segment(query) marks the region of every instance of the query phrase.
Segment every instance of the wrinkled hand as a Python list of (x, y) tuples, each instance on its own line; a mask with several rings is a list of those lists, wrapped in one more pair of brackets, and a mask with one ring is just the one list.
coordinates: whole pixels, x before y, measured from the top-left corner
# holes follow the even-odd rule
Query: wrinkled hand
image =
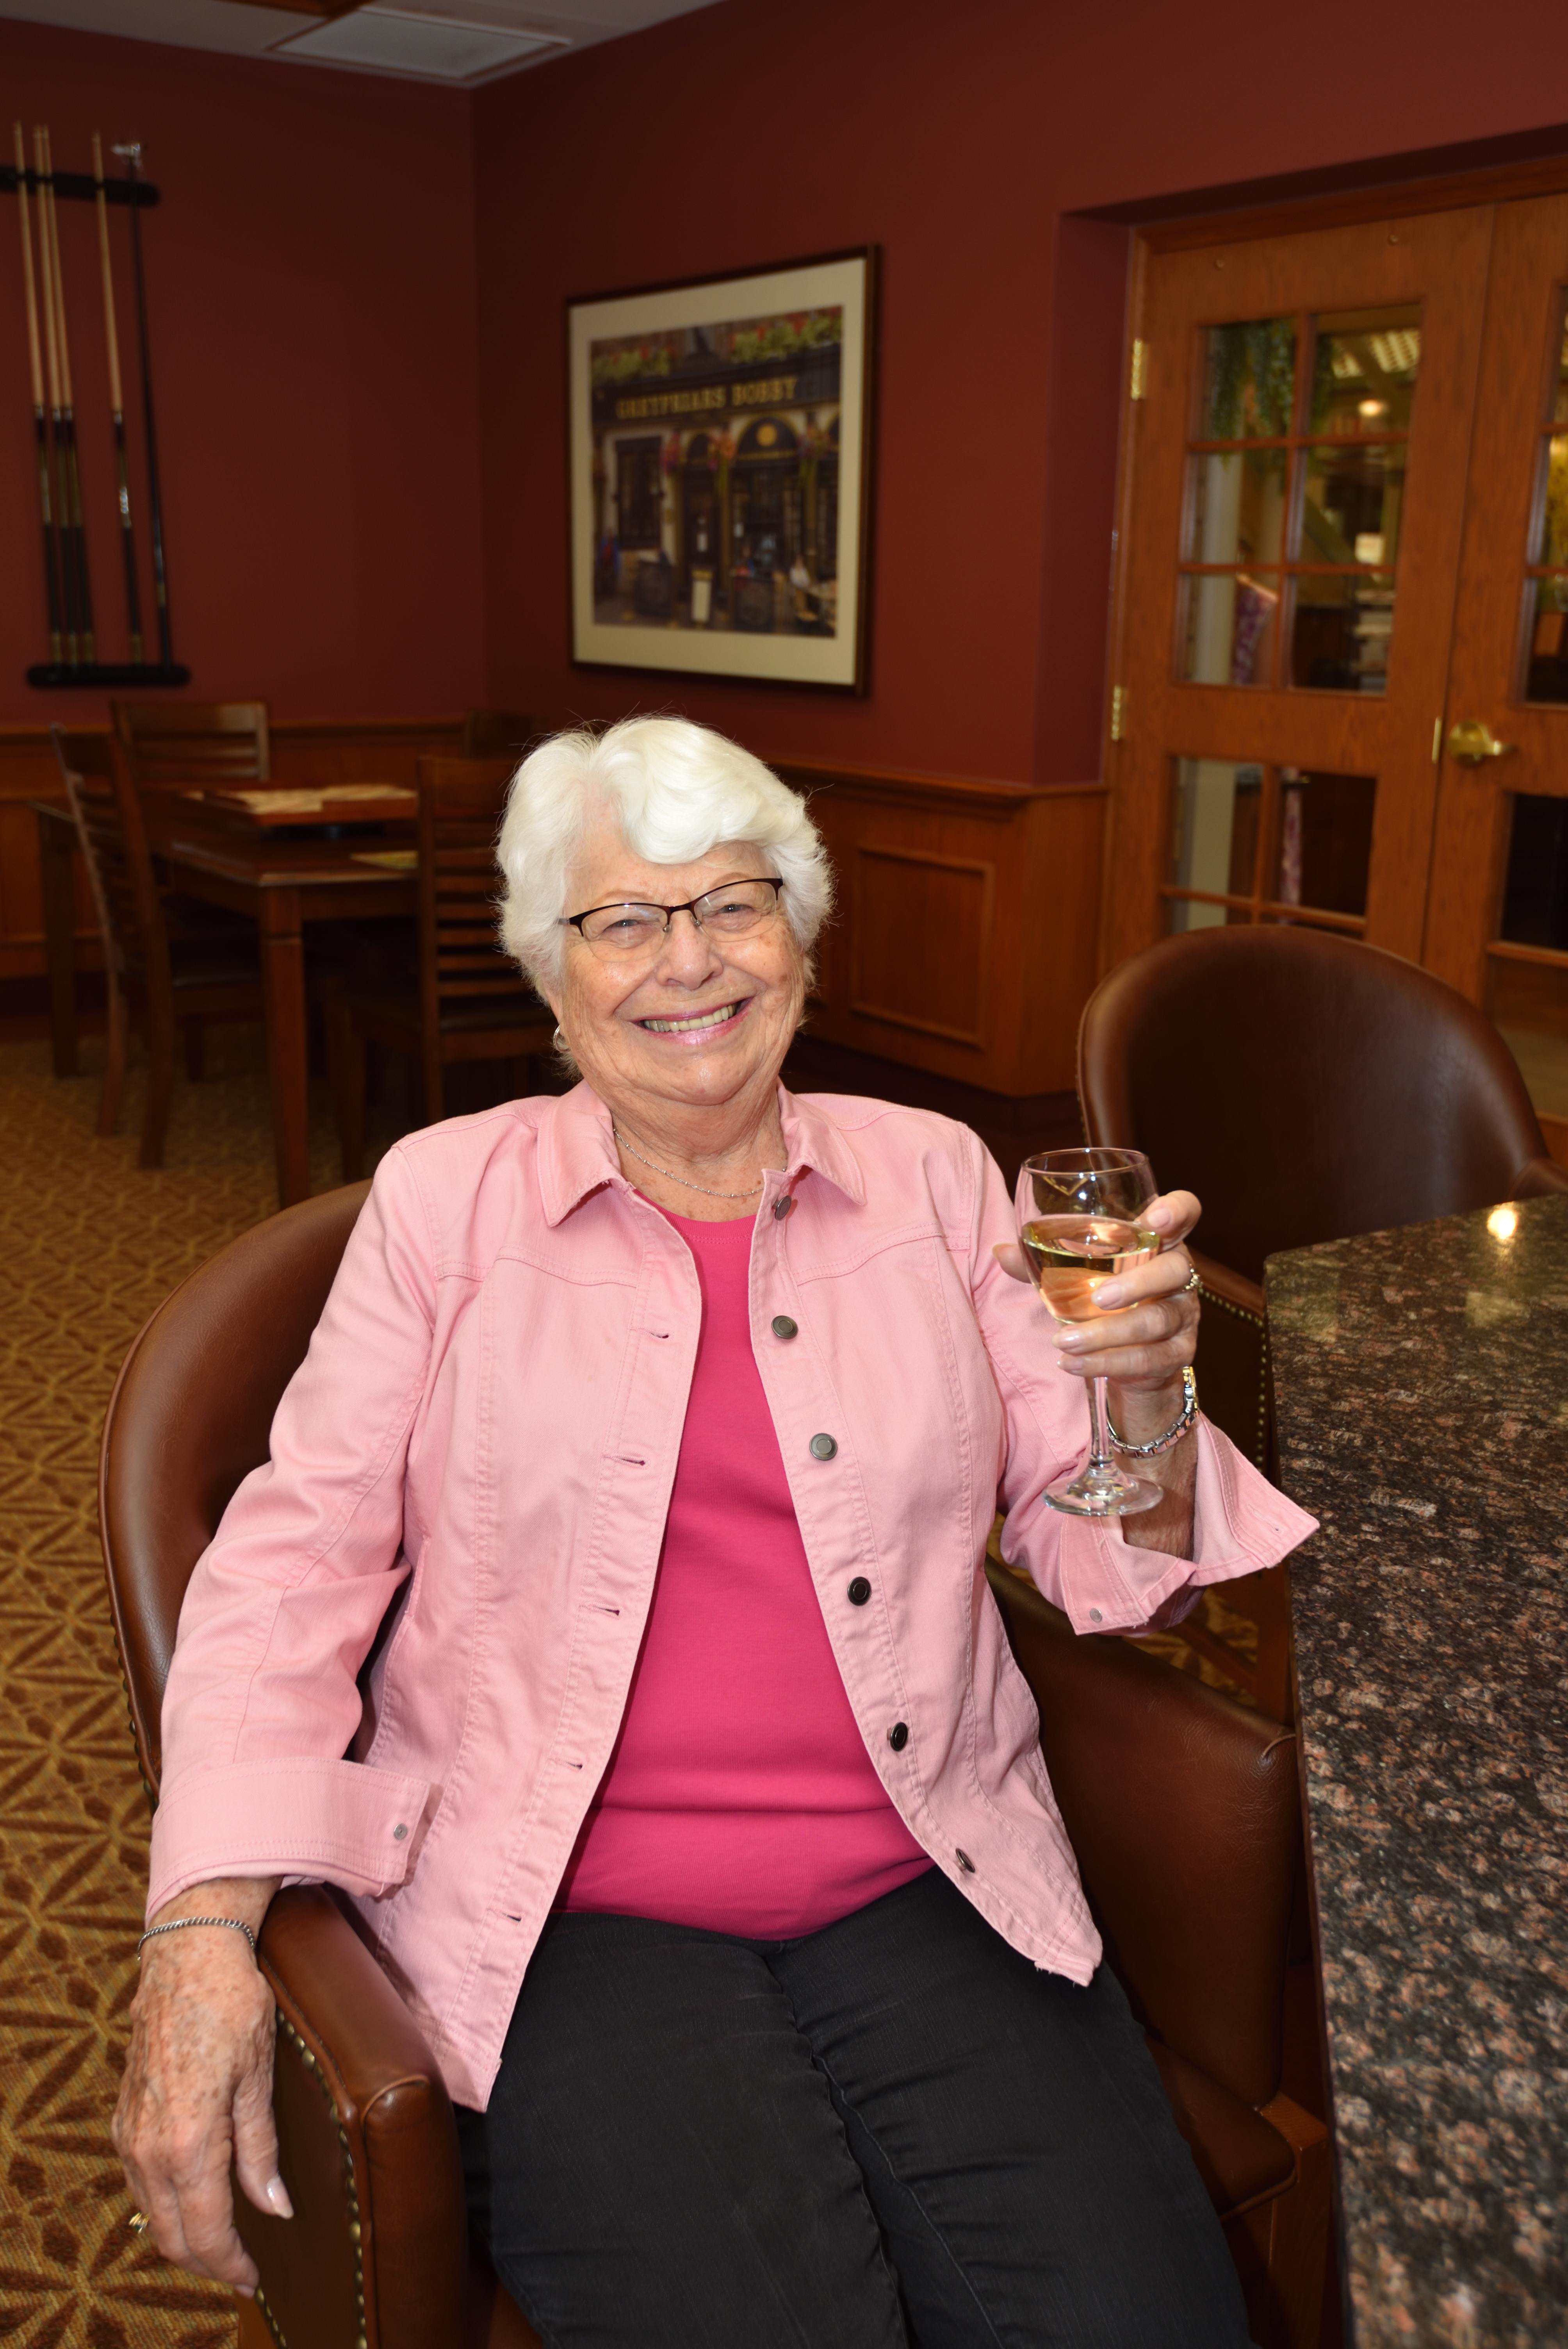
[[(1180, 1373), (1193, 1358), (1200, 1317), (1197, 1292), (1183, 1292), (1192, 1267), (1182, 1242), (1199, 1221), (1201, 1203), (1190, 1191), (1173, 1191), (1152, 1202), (1140, 1219), (1161, 1236), (1162, 1251), (1103, 1285), (1096, 1293), (1097, 1317), (1083, 1323), (1053, 1325), (1053, 1335), (1061, 1368), (1085, 1380), (1104, 1376), (1135, 1400), (1125, 1430), (1130, 1441), (1146, 1441), (1168, 1423), (1180, 1405)], [(1011, 1277), (1034, 1285), (1023, 1250), (1016, 1242), (995, 1247), (995, 1258)], [(1173, 1408), (1150, 1409), (1156, 1398), (1162, 1408), (1174, 1397)], [(1147, 1429), (1136, 1423), (1147, 1417)]]
[[(280, 2175), (272, 2104), (275, 2023), (273, 1999), (242, 1934), (221, 1928), (193, 1928), (150, 1940), (144, 1946), (129, 2057), (111, 2132), (133, 2197), (150, 2220), (159, 2251), (176, 2264), (253, 2294), (258, 2272), (233, 2225), (231, 2163), (246, 2195), (257, 2208), (287, 2219), (294, 2214)], [(237, 1915), (257, 1930), (273, 1887), (235, 1880), (199, 1886), (160, 1911), (156, 1923), (186, 1914)]]

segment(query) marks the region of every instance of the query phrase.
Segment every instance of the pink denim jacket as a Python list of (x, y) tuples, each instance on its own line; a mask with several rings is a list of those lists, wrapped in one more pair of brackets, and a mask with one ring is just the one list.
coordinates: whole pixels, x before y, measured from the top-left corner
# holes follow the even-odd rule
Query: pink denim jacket
[[(653, 1590), (700, 1325), (699, 1283), (685, 1240), (621, 1175), (604, 1106), (583, 1086), (414, 1133), (384, 1159), (308, 1353), (277, 1410), (269, 1462), (242, 1483), (189, 1586), (164, 1706), (164, 1789), (154, 1824), (150, 1912), (194, 1881), (226, 1874), (330, 1880), (349, 1893), (361, 1931), (419, 2020), (456, 2099), (483, 2106), (527, 1963), (618, 1731)], [(1200, 1430), (1195, 1564), (1125, 1545), (1116, 1525), (1065, 1518), (1040, 1504), (1041, 1487), (1087, 1451), (1083, 1385), (1057, 1368), (1044, 1307), (992, 1258), (1015, 1225), (1002, 1177), (973, 1132), (938, 1116), (870, 1100), (780, 1095), (789, 1167), (767, 1176), (751, 1248), (752, 1337), (826, 1625), (868, 1753), (915, 1838), (1004, 1937), (1040, 1966), (1086, 1982), (1100, 1952), (1038, 1750), (1037, 1716), (985, 1583), (983, 1557), (996, 1506), (1007, 1510), (1004, 1547), (1083, 1632), (1136, 1629), (1172, 1595), (1279, 1561), (1314, 1526), (1212, 1428)], [(846, 1597), (858, 1576), (872, 1581), (871, 1604)]]

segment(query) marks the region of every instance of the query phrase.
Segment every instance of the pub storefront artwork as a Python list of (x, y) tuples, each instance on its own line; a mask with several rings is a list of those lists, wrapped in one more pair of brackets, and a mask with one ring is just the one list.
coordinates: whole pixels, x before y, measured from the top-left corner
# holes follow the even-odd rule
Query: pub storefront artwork
[[(573, 307), (574, 652), (580, 660), (855, 686), (860, 682), (868, 255), (722, 285), (690, 286)], [(727, 295), (782, 294), (779, 305), (715, 316)], [(823, 288), (847, 298), (789, 302), (805, 281), (841, 280)], [(613, 314), (642, 310), (634, 323)]]
[(810, 633), (832, 634), (836, 614), (841, 308), (593, 347), (595, 615), (601, 622)]

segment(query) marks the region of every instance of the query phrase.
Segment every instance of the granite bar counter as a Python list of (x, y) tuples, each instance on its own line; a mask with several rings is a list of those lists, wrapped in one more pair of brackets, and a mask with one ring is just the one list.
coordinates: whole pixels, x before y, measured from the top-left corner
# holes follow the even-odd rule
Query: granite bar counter
[(1312, 1874), (1319, 1924), (1351, 2337), (1357, 2347), (1568, 2344), (1568, 1941), (1563, 1924), (1568, 1839), (1568, 1195), (1320, 1246), (1271, 1258), (1266, 1279), (1284, 1490), (1321, 1519), (1321, 1531), (1292, 1559), (1292, 1602)]

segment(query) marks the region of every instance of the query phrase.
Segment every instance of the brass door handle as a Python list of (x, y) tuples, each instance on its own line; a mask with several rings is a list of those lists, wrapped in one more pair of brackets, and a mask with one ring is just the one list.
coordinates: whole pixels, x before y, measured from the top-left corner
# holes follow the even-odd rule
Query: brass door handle
[(1501, 758), (1515, 751), (1517, 745), (1499, 740), (1483, 721), (1455, 722), (1450, 728), (1447, 738), (1449, 752), (1457, 761), (1469, 765), (1480, 765), (1490, 760)]

